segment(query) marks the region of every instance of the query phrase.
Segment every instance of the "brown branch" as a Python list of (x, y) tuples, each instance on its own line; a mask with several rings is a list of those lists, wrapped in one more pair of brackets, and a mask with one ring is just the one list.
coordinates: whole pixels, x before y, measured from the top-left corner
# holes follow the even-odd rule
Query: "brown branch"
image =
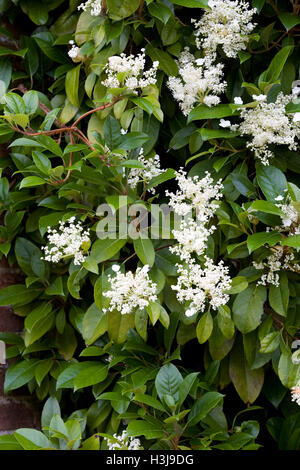
[(138, 11), (138, 16), (141, 20), (143, 16), (144, 1), (145, 0), (141, 0), (140, 5)]

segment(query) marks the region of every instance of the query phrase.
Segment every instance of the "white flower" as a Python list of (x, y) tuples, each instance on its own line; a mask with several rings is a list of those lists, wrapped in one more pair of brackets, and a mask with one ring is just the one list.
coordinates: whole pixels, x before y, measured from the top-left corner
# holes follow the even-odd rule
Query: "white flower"
[(294, 123), (296, 123), (300, 122), (300, 112), (296, 112), (294, 115), (293, 120)]
[(137, 308), (143, 308), (148, 306), (149, 302), (157, 300), (156, 292), (157, 286), (149, 277), (148, 272), (150, 268), (147, 264), (141, 268), (137, 268), (135, 273), (129, 271), (124, 274), (118, 269), (115, 276), (108, 275), (108, 280), (112, 289), (102, 293), (104, 296), (110, 298), (110, 304), (109, 311), (117, 310), (122, 314), (128, 314)]
[(246, 49), (246, 45), (248, 41), (248, 37), (256, 25), (251, 22), (256, 9), (249, 10), (249, 4), (243, 0), (210, 0), (209, 3), (210, 10), (205, 11), (205, 12), (199, 21), (192, 20), (195, 26), (196, 45), (200, 49), (204, 49), (206, 54), (213, 55), (216, 53), (218, 45), (221, 45), (225, 54), (229, 57), (236, 58), (239, 51)]
[(280, 201), (284, 200), (284, 197), (282, 195), (278, 195), (275, 199), (276, 201)]
[(277, 246), (272, 249), (273, 253), (264, 260), (259, 263), (253, 262), (253, 266), (258, 270), (266, 269), (267, 273), (262, 274), (261, 278), (257, 283), (257, 285), (263, 285), (265, 286), (271, 284), (277, 287), (281, 286), (280, 285), (280, 281), (279, 272), (282, 270), (286, 270), (294, 272), (299, 272), (300, 268), (300, 265), (293, 263), (295, 256), (293, 253), (285, 253), (283, 246)]
[(222, 196), (221, 190), (223, 186), (220, 179), (216, 184), (212, 179), (210, 173), (206, 171), (206, 176), (200, 180), (198, 176), (188, 177), (186, 173), (182, 168), (176, 174), (176, 178), (180, 189), (175, 193), (171, 193), (167, 190), (165, 195), (170, 197), (169, 205), (173, 208), (175, 212), (179, 215), (185, 216), (195, 208), (197, 215), (197, 220), (205, 224), (213, 216), (215, 211), (218, 207), (218, 203), (212, 200), (219, 200)]
[(79, 265), (85, 261), (85, 253), (90, 245), (89, 230), (84, 231), (81, 222), (74, 223), (75, 221), (75, 217), (71, 217), (67, 222), (60, 222), (59, 226), (60, 234), (54, 229), (48, 228), (48, 241), (51, 246), (41, 247), (45, 252), (45, 256), (43, 259), (56, 263), (65, 258), (72, 256), (74, 257), (74, 264)]
[(225, 128), (229, 127), (231, 126), (231, 122), (228, 120), (221, 119), (219, 125), (220, 127)]
[[(128, 177), (128, 182), (129, 186), (133, 189), (136, 187), (139, 182), (143, 182), (147, 184), (155, 177), (165, 172), (165, 170), (160, 169), (160, 157), (157, 155), (151, 158), (145, 158), (143, 154), (143, 149), (141, 149), (137, 160), (144, 165), (144, 168), (131, 168)], [(149, 190), (155, 195), (155, 189), (153, 188)]]
[(242, 101), (241, 97), (235, 97), (234, 99), (234, 103), (237, 105), (243, 105), (243, 99)]
[(159, 63), (158, 61), (153, 62), (152, 67), (148, 70), (144, 70), (145, 66), (145, 50), (141, 48), (141, 53), (136, 56), (131, 55), (127, 56), (123, 53), (119, 56), (113, 56), (108, 59), (108, 62), (104, 69), (107, 74), (107, 78), (101, 83), (108, 88), (113, 88), (126, 87), (135, 93), (137, 93), (137, 89), (146, 87), (149, 85), (154, 85), (156, 82), (156, 76)]
[(252, 96), (254, 100), (259, 101), (259, 102), (266, 101), (267, 97), (266, 95), (262, 94), (258, 95), (254, 95)]
[(216, 265), (210, 258), (205, 257), (204, 269), (192, 259), (189, 262), (188, 266), (177, 265), (179, 275), (176, 285), (172, 285), (171, 288), (176, 291), (176, 296), (179, 302), (187, 304), (187, 309), (185, 314), (190, 317), (198, 312), (203, 312), (208, 304), (213, 309), (218, 309), (221, 305), (225, 305), (229, 300), (230, 296), (224, 292), (231, 287), (231, 279), (228, 273), (228, 267), (224, 266), (223, 260)]
[(101, 13), (102, 8), (102, 4), (101, 0), (88, 0), (84, 3), (81, 3), (77, 8), (78, 10), (82, 10), (85, 11), (89, 8), (90, 8), (90, 14), (93, 16), (99, 16)]
[(106, 437), (104, 437), (104, 440), (108, 442), (107, 443), (109, 450), (140, 450), (141, 444), (139, 439), (127, 436), (127, 433), (125, 429), (119, 437), (116, 433), (112, 436), (118, 441), (116, 442), (113, 440)]
[[(79, 52), (80, 48), (75, 45), (73, 41), (73, 43), (72, 48), (68, 51), (68, 55), (73, 59), (77, 57)], [(71, 45), (71, 40), (70, 43)]]
[(208, 56), (201, 59), (197, 59), (189, 52), (189, 48), (186, 47), (179, 57), (178, 64), (179, 77), (170, 76), (167, 84), (171, 91), (176, 101), (178, 101), (181, 109), (186, 116), (197, 103), (202, 103), (209, 107), (214, 106), (220, 103), (219, 95), (225, 91), (227, 85), (225, 81), (221, 81), (223, 77), (223, 64), (214, 64), (212, 57)]
[(212, 226), (208, 228), (202, 223), (200, 223), (189, 217), (187, 221), (182, 221), (180, 225), (179, 230), (173, 230), (172, 232), (175, 239), (177, 240), (178, 244), (170, 247), (169, 249), (172, 253), (176, 253), (182, 260), (188, 260), (191, 253), (196, 253), (198, 256), (204, 253), (207, 247), (207, 242), (208, 238), (214, 231), (216, 227)]
[(299, 381), (296, 386), (293, 387), (291, 391), (292, 399), (290, 400), (295, 401), (300, 407), (300, 381)]
[[(239, 132), (243, 135), (249, 135), (253, 139), (246, 144), (261, 161), (264, 165), (268, 165), (270, 159), (274, 156), (272, 151), (268, 148), (270, 144), (281, 145), (287, 145), (290, 150), (296, 150), (297, 146), (296, 139), (299, 138), (300, 124), (297, 122), (293, 122), (293, 115), (286, 113), (285, 107), (292, 99), (293, 95), (283, 95), (283, 93), (279, 93), (275, 102), (267, 104), (265, 101), (259, 101), (255, 108), (244, 108), (241, 112), (242, 123), (238, 127)], [(230, 130), (234, 130), (232, 125)]]

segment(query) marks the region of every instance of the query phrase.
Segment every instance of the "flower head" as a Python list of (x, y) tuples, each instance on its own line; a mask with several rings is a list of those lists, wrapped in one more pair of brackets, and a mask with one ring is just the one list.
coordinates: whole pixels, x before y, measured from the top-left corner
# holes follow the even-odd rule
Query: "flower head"
[(207, 55), (215, 55), (219, 44), (227, 56), (233, 58), (237, 57), (238, 52), (245, 49), (248, 41), (248, 37), (254, 29), (255, 25), (252, 21), (252, 17), (256, 12), (255, 8), (249, 10), (249, 4), (243, 0), (210, 0), (209, 3), (210, 10), (206, 11), (199, 21), (193, 20), (195, 28), (196, 44), (199, 49), (204, 49)]
[(176, 295), (179, 302), (188, 304), (185, 314), (190, 317), (198, 312), (203, 312), (208, 304), (212, 309), (216, 309), (222, 305), (225, 305), (229, 300), (229, 295), (224, 292), (231, 287), (231, 279), (228, 273), (228, 267), (224, 266), (223, 260), (215, 265), (212, 259), (205, 257), (204, 268), (191, 259), (188, 266), (177, 265), (179, 275), (176, 285), (172, 285), (171, 288), (176, 291)]
[(122, 314), (128, 314), (138, 308), (143, 308), (148, 306), (151, 301), (156, 301), (157, 297), (156, 292), (157, 286), (149, 277), (148, 272), (150, 268), (147, 264), (141, 268), (137, 268), (135, 273), (129, 271), (124, 274), (119, 270), (113, 269), (116, 274), (113, 277), (109, 274), (108, 279), (110, 283), (111, 289), (102, 294), (110, 299), (109, 311), (113, 311), (115, 309)]
[[(128, 182), (129, 186), (133, 189), (136, 187), (139, 182), (143, 182), (147, 184), (155, 177), (161, 175), (165, 170), (160, 169), (160, 159), (159, 155), (155, 155), (155, 156), (151, 158), (145, 158), (143, 149), (141, 149), (137, 160), (144, 165), (144, 168), (131, 168), (128, 177)], [(155, 192), (154, 188), (149, 190), (154, 194)]]
[(145, 70), (145, 51), (143, 48), (138, 56), (131, 55), (127, 56), (123, 53), (118, 56), (113, 56), (108, 59), (108, 62), (104, 69), (108, 77), (101, 83), (108, 88), (113, 88), (126, 87), (135, 93), (137, 93), (137, 89), (146, 87), (150, 85), (154, 85), (156, 82), (156, 75), (159, 64), (158, 61), (153, 62), (152, 66), (149, 70)]
[(82, 10), (85, 11), (88, 9), (90, 9), (90, 14), (93, 16), (98, 16), (101, 14), (102, 6), (102, 1), (100, 0), (88, 0), (84, 3), (81, 3), (77, 8), (78, 10)]
[(110, 439), (106, 437), (104, 437), (104, 439), (107, 443), (109, 450), (140, 450), (141, 448), (141, 444), (139, 439), (127, 436), (127, 433), (125, 429), (119, 437), (116, 433), (113, 436), (114, 439)]
[(215, 65), (210, 55), (198, 60), (189, 52), (189, 48), (185, 48), (181, 54), (178, 61), (178, 77), (170, 76), (167, 84), (171, 91), (174, 97), (179, 103), (181, 109), (186, 116), (197, 103), (202, 103), (210, 107), (220, 103), (219, 95), (225, 91), (226, 87), (226, 81), (222, 82), (223, 74), (223, 65), (219, 63)]
[(90, 245), (89, 230), (84, 231), (81, 222), (74, 223), (75, 221), (75, 217), (71, 217), (67, 222), (59, 222), (59, 229), (60, 233), (56, 230), (48, 227), (48, 239), (50, 246), (42, 247), (45, 253), (45, 257), (43, 259), (57, 263), (62, 259), (73, 256), (75, 265), (79, 265), (85, 261), (85, 254)]

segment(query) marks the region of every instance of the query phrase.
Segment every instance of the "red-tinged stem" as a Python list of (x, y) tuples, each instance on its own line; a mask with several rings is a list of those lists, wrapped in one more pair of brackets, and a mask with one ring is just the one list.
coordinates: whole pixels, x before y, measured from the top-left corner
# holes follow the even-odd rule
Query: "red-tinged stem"
[(120, 98), (118, 97), (111, 103), (107, 103), (103, 105), (88, 111), (79, 117), (71, 127), (71, 129), (77, 126), (77, 125), (82, 119), (91, 114), (98, 111), (101, 111), (108, 108), (113, 106)]

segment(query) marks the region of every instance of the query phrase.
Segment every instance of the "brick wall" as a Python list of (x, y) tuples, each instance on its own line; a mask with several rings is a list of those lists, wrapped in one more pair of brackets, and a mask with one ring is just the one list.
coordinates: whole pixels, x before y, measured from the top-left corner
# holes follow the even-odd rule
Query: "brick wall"
[[(39, 406), (30, 396), (24, 395), (24, 389), (26, 394), (26, 388), (10, 392), (8, 395), (4, 395), (3, 386), (5, 375), (5, 371), (8, 364), (0, 364), (0, 434), (11, 433), (17, 428), (26, 427), (40, 428)], [(0, 307), (0, 332), (9, 332), (20, 333), (23, 329), (23, 320), (13, 313), (12, 309), (8, 307)], [(0, 262), (0, 289), (21, 281), (20, 271), (16, 268), (10, 268), (4, 258)]]

